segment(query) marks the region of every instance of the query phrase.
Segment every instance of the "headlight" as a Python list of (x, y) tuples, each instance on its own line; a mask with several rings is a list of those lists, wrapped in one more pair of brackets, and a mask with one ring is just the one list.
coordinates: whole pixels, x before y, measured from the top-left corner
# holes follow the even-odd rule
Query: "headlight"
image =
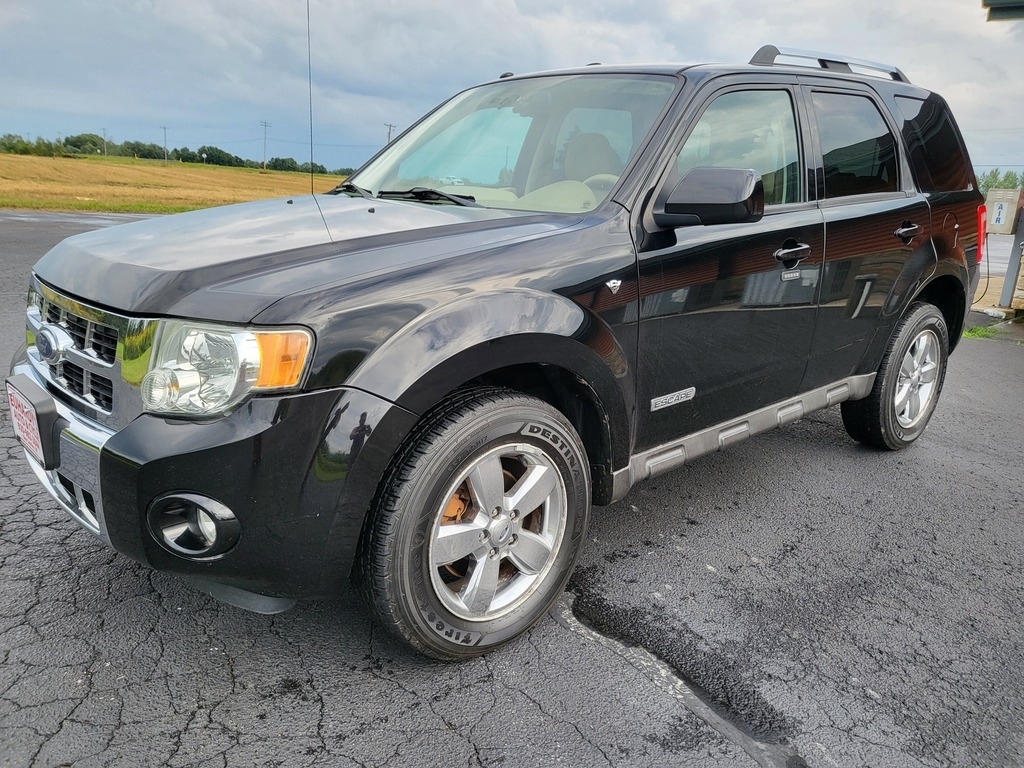
[(151, 413), (209, 415), (222, 412), (241, 402), (250, 393), (294, 388), (300, 385), (312, 344), (312, 334), (304, 329), (246, 329), (170, 320), (162, 321), (155, 337), (149, 371), (142, 380), (141, 393), (145, 409)]

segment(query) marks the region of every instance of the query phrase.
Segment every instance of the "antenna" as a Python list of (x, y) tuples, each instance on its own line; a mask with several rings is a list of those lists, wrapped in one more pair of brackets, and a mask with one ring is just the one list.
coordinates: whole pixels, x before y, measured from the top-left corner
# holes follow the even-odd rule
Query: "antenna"
[(328, 233), (328, 237), (332, 237), (330, 233), (330, 228), (321, 208), (320, 203), (315, 194), (314, 187), (315, 177), (313, 155), (314, 150), (313, 135), (312, 77), (311, 52), (311, 45), (310, 2), (306, 0), (307, 34), (307, 73), (309, 88), (309, 109), (310, 131), (310, 192), (314, 204), (317, 208)]
[(307, 32), (307, 66), (309, 97), (310, 144), (310, 188), (311, 194), (314, 194), (314, 163), (313, 156), (314, 152), (313, 133), (313, 99), (311, 65), (311, 43), (310, 20), (310, 1), (306, 0)]

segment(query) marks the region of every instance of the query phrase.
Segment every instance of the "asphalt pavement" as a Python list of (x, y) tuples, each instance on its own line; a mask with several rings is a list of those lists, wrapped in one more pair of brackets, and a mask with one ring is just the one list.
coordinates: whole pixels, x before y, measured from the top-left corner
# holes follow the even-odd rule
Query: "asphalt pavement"
[[(303, 604), (277, 617), (258, 616), (218, 603), (170, 575), (155, 573), (111, 551), (65, 516), (35, 482), (13, 437), (5, 403), (0, 415), (0, 767), (285, 766), (1024, 766), (1024, 556), (1022, 447), (1024, 443), (1024, 342), (1006, 330), (993, 339), (964, 338), (952, 356), (941, 401), (926, 434), (908, 451), (882, 454), (851, 442), (833, 408), (637, 486), (622, 503), (596, 511), (580, 567), (552, 615), (510, 648), (464, 664), (442, 664), (410, 655), (373, 624), (353, 595)], [(0, 351), (6, 361), (23, 338), (23, 307), (28, 269), (47, 248), (71, 233), (116, 222), (121, 217), (0, 212)]]

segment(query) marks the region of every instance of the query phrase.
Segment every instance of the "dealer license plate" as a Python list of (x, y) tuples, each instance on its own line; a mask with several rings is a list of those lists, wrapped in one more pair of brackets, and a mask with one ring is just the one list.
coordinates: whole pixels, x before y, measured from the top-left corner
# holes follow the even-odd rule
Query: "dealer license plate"
[(37, 461), (44, 464), (44, 454), (41, 437), (35, 410), (30, 400), (8, 382), (6, 386), (13, 428), (16, 436), (22, 444)]

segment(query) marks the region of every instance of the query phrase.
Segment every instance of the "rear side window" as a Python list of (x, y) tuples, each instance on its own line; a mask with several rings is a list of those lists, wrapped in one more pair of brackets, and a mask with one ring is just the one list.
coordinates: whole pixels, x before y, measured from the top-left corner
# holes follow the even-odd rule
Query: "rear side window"
[(814, 92), (812, 97), (823, 157), (825, 190), (825, 198), (898, 191), (896, 140), (875, 103), (868, 97), (852, 94)]
[(910, 154), (910, 160), (922, 192), (939, 192), (965, 190), (973, 187), (965, 153), (949, 112), (943, 101), (933, 95), (925, 100), (897, 95), (896, 101), (904, 119), (902, 132)]

